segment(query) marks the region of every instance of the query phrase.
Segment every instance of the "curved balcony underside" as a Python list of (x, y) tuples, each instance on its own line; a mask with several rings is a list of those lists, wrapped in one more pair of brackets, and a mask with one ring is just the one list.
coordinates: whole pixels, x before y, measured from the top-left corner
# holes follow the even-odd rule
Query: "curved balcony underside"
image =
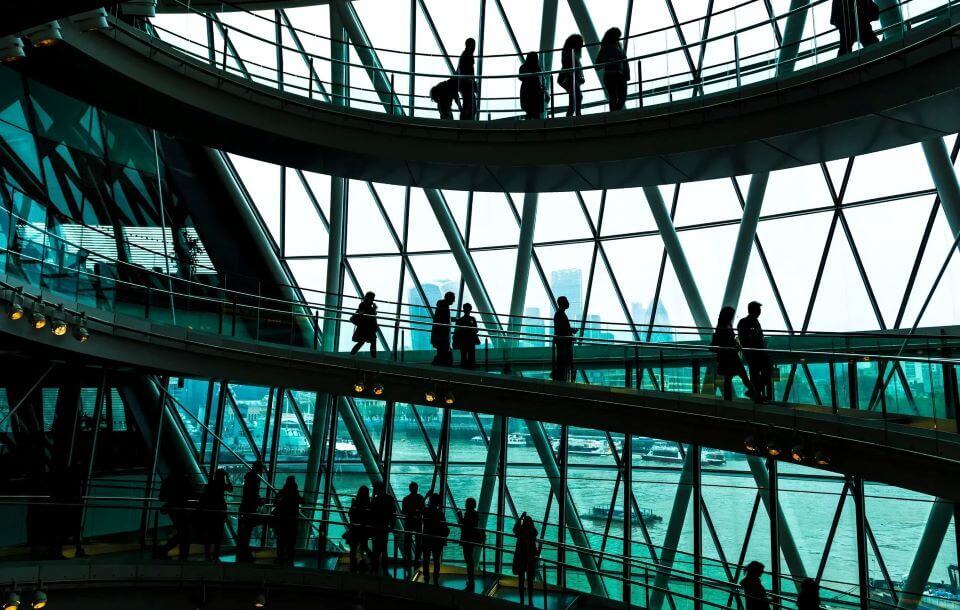
[(149, 36), (120, 25), (105, 33), (85, 34), (64, 28), (65, 44), (25, 61), (21, 70), (83, 100), (178, 137), (269, 162), (356, 179), (425, 187), (488, 191), (541, 192), (643, 186), (756, 173), (848, 157), (960, 132), (959, 16), (941, 18), (907, 32), (903, 39), (888, 41), (842, 59), (729, 91), (642, 109), (544, 121), (494, 121), (463, 123), (386, 115), (331, 105), (250, 82), (188, 57)]
[(427, 405), (424, 391), (454, 392), (456, 409), (668, 439), (742, 453), (745, 435), (761, 431), (789, 444), (801, 436), (824, 446), (834, 458), (828, 469), (959, 501), (960, 491), (952, 482), (960, 471), (960, 435), (930, 427), (930, 421), (892, 420), (874, 412), (842, 410), (836, 414), (825, 408), (779, 404), (758, 406), (746, 401), (727, 402), (704, 396), (562, 383), (319, 353), (311, 350), (252, 343), (161, 325), (95, 310), (88, 310), (93, 338), (84, 344), (46, 332), (38, 333), (28, 325), (0, 317), (0, 329), (7, 345), (57, 361), (95, 360), (142, 372), (224, 379), (247, 384), (294, 388), (348, 396), (359, 376), (385, 385), (390, 401)]

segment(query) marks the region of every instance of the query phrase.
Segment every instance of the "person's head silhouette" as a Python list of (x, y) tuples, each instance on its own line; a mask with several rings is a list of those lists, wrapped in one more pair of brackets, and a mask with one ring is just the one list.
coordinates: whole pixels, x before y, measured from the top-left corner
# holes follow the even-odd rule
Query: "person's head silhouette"
[(473, 53), (476, 47), (476, 41), (472, 38), (468, 38), (465, 42), (465, 50), (470, 53)]
[(751, 561), (746, 567), (745, 571), (748, 578), (754, 578), (758, 579), (762, 576), (765, 565), (758, 561)]
[(729, 306), (724, 306), (720, 311), (718, 318), (717, 326), (722, 327), (731, 325), (733, 319), (735, 314), (734, 308)]
[(761, 314), (761, 307), (762, 307), (761, 303), (755, 301), (751, 301), (748, 305), (748, 312), (750, 316), (757, 317)]
[(418, 491), (418, 484), (415, 482), (411, 481), (408, 487), (409, 490), (411, 494), (416, 494)]
[(371, 291), (368, 291), (364, 296), (364, 300), (370, 302), (372, 302), (375, 298), (375, 293)]
[(477, 505), (477, 502), (475, 498), (471, 497), (469, 497), (466, 501), (465, 506), (467, 510), (475, 510)]
[(456, 298), (454, 293), (450, 291), (449, 291), (447, 292), (446, 292), (443, 299), (448, 305), (454, 303), (454, 302)]
[(464, 315), (468, 315), (471, 314), (472, 310), (473, 309), (471, 304), (469, 303), (465, 303), (462, 308), (463, 312)]
[(557, 306), (559, 310), (564, 311), (568, 309), (570, 305), (569, 300), (564, 296), (560, 296), (557, 300)]

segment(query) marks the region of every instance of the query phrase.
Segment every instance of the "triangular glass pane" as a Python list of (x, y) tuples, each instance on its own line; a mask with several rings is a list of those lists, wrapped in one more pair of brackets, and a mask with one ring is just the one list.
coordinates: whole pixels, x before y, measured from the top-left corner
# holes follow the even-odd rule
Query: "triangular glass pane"
[(567, 314), (572, 324), (576, 324), (582, 319), (586, 285), (589, 280), (590, 266), (594, 248), (593, 244), (587, 243), (545, 247), (537, 247), (536, 251), (555, 298), (566, 296), (571, 304)]
[(881, 311), (888, 325), (892, 325), (896, 318), (934, 200), (932, 195), (847, 209), (845, 214)]
[(767, 333), (777, 330), (786, 330), (787, 326), (784, 321), (773, 290), (755, 245), (754, 244), (744, 279), (739, 302), (736, 306), (739, 318), (746, 315), (749, 302), (754, 301), (760, 302), (763, 306), (761, 323)]
[(674, 222), (677, 227), (721, 220), (734, 220), (742, 217), (742, 209), (732, 184), (728, 178), (684, 183), (680, 185), (678, 204)]
[(426, 195), (422, 189), (411, 189), (410, 211), (408, 231), (408, 250), (412, 252), (421, 251), (434, 251), (438, 250), (449, 251), (449, 246)]
[(304, 171), (300, 172), (305, 179), (311, 193), (319, 205), (325, 216), (329, 219), (330, 209), (331, 187), (331, 177), (328, 175)]
[[(833, 205), (832, 199), (826, 179), (819, 164), (811, 164), (788, 169), (775, 171), (770, 173), (763, 204), (762, 213), (767, 215), (821, 207), (827, 207)], [(743, 185), (742, 190), (743, 196), (747, 197), (747, 186)]]
[[(694, 319), (673, 268), (668, 258), (664, 271), (661, 289), (655, 312), (652, 341), (673, 341), (694, 340), (698, 339), (700, 334), (696, 328), (697, 323)], [(710, 329), (700, 329), (709, 335)]]
[(285, 213), (285, 236), (284, 255), (289, 256), (319, 256), (328, 254), (328, 233), (313, 203), (309, 198), (300, 179), (294, 170), (287, 169), (286, 188)]
[(844, 203), (858, 201), (895, 194), (914, 192), (934, 188), (929, 172), (925, 170), (926, 162), (920, 143), (858, 156), (854, 164), (844, 199)]
[(550, 241), (592, 237), (591, 231), (575, 193), (542, 193), (539, 197), (535, 241), (539, 243)]
[[(362, 294), (372, 290), (377, 295), (378, 319), (380, 327), (388, 346), (392, 346), (398, 306), (395, 302), (400, 279), (402, 259), (398, 256), (387, 257), (350, 257), (349, 262), (352, 270), (358, 281)], [(359, 299), (352, 297), (344, 300), (345, 318), (359, 305)], [(346, 325), (352, 337), (353, 326), (349, 324)]]
[[(601, 228), (601, 235), (606, 236), (656, 230), (656, 226), (641, 188), (631, 188), (629, 189), (619, 189), (607, 191), (603, 212), (603, 222)], [(595, 213), (591, 208), (591, 214), (596, 224), (600, 212)]]
[(635, 339), (634, 330), (641, 332), (639, 328), (630, 325), (615, 289), (603, 261), (598, 259), (593, 279), (589, 302), (585, 304), (587, 318), (582, 337), (585, 342), (595, 342), (599, 345), (608, 345), (611, 340), (631, 340)]
[(881, 327), (873, 311), (866, 289), (859, 273), (850, 246), (839, 227), (830, 249), (822, 277), (816, 301), (813, 307), (809, 331), (843, 331), (877, 329)]
[(630, 310), (630, 314), (636, 327), (641, 334), (641, 338), (645, 338), (651, 319), (652, 302), (656, 288), (663, 252), (662, 242), (655, 236), (617, 240), (604, 241), (604, 249), (611, 263), (614, 279), (617, 283)]
[(228, 153), (228, 157), (245, 189), (249, 194), (262, 218), (269, 229), (275, 241), (279, 241), (280, 227), (280, 177), (281, 167), (272, 164)]
[(515, 248), (473, 252), (473, 259), (496, 312), (506, 314), (510, 311), (514, 275), (513, 271), (517, 260), (517, 252)]
[[(501, 246), (516, 244), (519, 238), (519, 226), (503, 194), (490, 192), (486, 193), (478, 192), (474, 194), (473, 207), (473, 218), (471, 223), (470, 240), (470, 247)], [(517, 204), (522, 206), (524, 200), (520, 199)]]
[(727, 282), (734, 248), (739, 230), (737, 225), (730, 225), (691, 231), (682, 231), (678, 234), (687, 260), (697, 284), (701, 298), (711, 319), (720, 311)]
[(954, 252), (944, 274), (921, 315), (921, 311), (934, 286), (934, 282), (953, 246), (954, 240), (943, 212), (941, 209), (932, 229), (908, 304), (902, 326), (909, 327), (916, 323), (921, 327), (955, 324), (960, 317), (960, 259), (959, 252)]
[[(832, 211), (784, 219), (761, 221), (757, 233), (764, 248), (765, 253), (788, 314), (798, 331), (805, 317), (811, 293), (833, 215)], [(796, 240), (797, 235), (805, 236), (802, 245)], [(843, 238), (839, 233), (833, 238), (834, 243)], [(802, 248), (802, 256), (798, 252), (798, 248)]]
[(393, 235), (387, 226), (386, 221), (371, 193), (368, 183), (361, 181), (351, 180), (350, 185), (350, 194), (348, 206), (347, 237), (347, 254), (399, 253), (396, 239), (401, 235)]

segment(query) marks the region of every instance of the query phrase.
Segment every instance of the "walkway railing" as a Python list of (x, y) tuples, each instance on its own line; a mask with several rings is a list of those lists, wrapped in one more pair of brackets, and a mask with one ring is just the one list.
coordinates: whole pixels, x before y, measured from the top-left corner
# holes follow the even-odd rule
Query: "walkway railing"
[[(164, 45), (226, 74), (295, 95), (339, 105), (397, 115), (436, 117), (437, 109), (427, 90), (454, 75), (457, 55), (422, 53), (372, 47), (351, 39), (350, 46), (385, 57), (384, 66), (344, 61), (305, 50), (338, 41), (296, 27), (279, 11), (275, 19), (237, 7), (239, 13), (273, 31), (284, 33), (285, 43), (223, 22), (216, 14), (200, 12), (184, 2), (185, 11), (207, 21), (207, 40), (196, 41), (155, 21), (148, 28)], [(698, 19), (626, 36), (626, 58), (635, 77), (629, 84), (627, 108), (642, 108), (716, 93), (782, 76), (781, 62), (789, 62), (791, 72), (833, 60), (838, 48), (836, 29), (828, 23), (830, 0), (816, 0), (799, 9), (738, 26), (738, 13), (767, 12), (760, 0), (748, 0)], [(476, 55), (479, 74), (474, 77), (478, 110), (475, 119), (522, 118), (517, 70), (526, 53), (535, 49), (515, 49), (515, 53)], [(878, 27), (877, 34), (884, 40), (899, 37), (905, 31), (936, 20), (949, 24), (955, 0), (948, 0), (932, 9), (917, 0), (899, 0), (885, 8), (880, 21), (895, 24)], [(541, 66), (549, 59), (552, 69), (538, 72), (546, 91), (545, 119), (567, 113), (570, 98), (555, 82), (565, 71), (561, 67), (561, 49), (540, 50)], [(589, 113), (606, 111), (606, 95), (602, 86), (584, 83), (582, 111)], [(791, 19), (811, 21), (813, 34), (795, 41), (780, 42), (779, 31)], [(335, 70), (370, 70), (373, 87), (333, 81), (331, 75)], [(690, 42), (676, 36), (676, 31), (698, 32), (702, 37)], [(731, 21), (734, 27), (713, 36), (710, 28)], [(755, 41), (768, 36), (778, 41), (774, 47), (758, 46)], [(437, 67), (429, 71), (416, 71), (417, 60)], [(587, 74), (603, 66), (584, 67)], [(588, 44), (586, 50), (589, 56), (595, 50)], [(272, 59), (288, 56), (286, 63)]]
[[(22, 494), (0, 496), (0, 511), (8, 528), (15, 529), (17, 520), (25, 519), (26, 545), (4, 549), (0, 569), (2, 575), (4, 562), (16, 562), (32, 552), (36, 558), (56, 556), (71, 546), (94, 548), (106, 541), (119, 557), (149, 556), (159, 560), (178, 557), (177, 547), (164, 549), (168, 539), (176, 533), (192, 542), (190, 561), (201, 561), (204, 540), (210, 533), (210, 522), (224, 516), (223, 553), (217, 561), (237, 562), (235, 542), (239, 516), (239, 503), (228, 498), (226, 511), (205, 507), (200, 503), (201, 480), (194, 481), (195, 491), (183, 505), (169, 505), (157, 499), (158, 485), (146, 496), (135, 496), (144, 490), (127, 482), (98, 478), (94, 483), (101, 493), (70, 497)], [(699, 607), (739, 610), (745, 606), (742, 589), (735, 580), (743, 576), (743, 566), (705, 558), (701, 573), (611, 551), (586, 548), (555, 540), (557, 524), (537, 521), (539, 551), (535, 589), (546, 605), (548, 595), (589, 590), (585, 578), (592, 572), (619, 592), (611, 597), (622, 598), (624, 587), (632, 588), (630, 599), (638, 606), (650, 608), (650, 596), (657, 592), (669, 601), (670, 607), (684, 608)], [(350, 552), (346, 534), (350, 527), (349, 497), (338, 497), (330, 504), (303, 504), (298, 522), (306, 527), (307, 535), (298, 537), (295, 564), (303, 569), (345, 569)], [(455, 567), (455, 574), (445, 570), (440, 582), (454, 578), (456, 587), (462, 587), (465, 559), (459, 548), (462, 525), (453, 507), (443, 508), (451, 534), (441, 539), (424, 532), (404, 529), (404, 514), (395, 513), (388, 528), (388, 559), (383, 578), (417, 578), (421, 563), (404, 554), (406, 536), (417, 538), (414, 549), (433, 542), (445, 545), (442, 564)], [(503, 529), (482, 529), (484, 543), (475, 544), (477, 594), (488, 594), (512, 581), (513, 575), (508, 573), (516, 547), (516, 535), (507, 522)], [(272, 516), (274, 505), (268, 501), (255, 513), (246, 514), (256, 524), (250, 544), (261, 563), (275, 558), (277, 517)], [(864, 608), (853, 584), (824, 581), (819, 586), (822, 602), (834, 608)], [(800, 581), (783, 574), (784, 594), (768, 593), (773, 607), (794, 608)], [(877, 590), (868, 603), (879, 610), (895, 610), (898, 605), (883, 598), (884, 590)], [(607, 568), (590, 571), (576, 560), (585, 553)], [(370, 538), (357, 546), (361, 560), (369, 570)], [(171, 524), (170, 514), (182, 514), (191, 525), (181, 531)], [(98, 536), (83, 536), (84, 523), (98, 522)], [(706, 572), (734, 574), (733, 581), (707, 576)], [(684, 550), (670, 549), (678, 554), (675, 564), (686, 565)], [(126, 529), (125, 523), (144, 523), (144, 530)], [(93, 561), (111, 559), (109, 553), (98, 553)], [(695, 581), (703, 597), (693, 597)], [(278, 491), (263, 477), (271, 493)], [(662, 554), (663, 547), (653, 547), (649, 550)], [(367, 527), (369, 537), (377, 527)], [(250, 467), (242, 463), (243, 473)]]

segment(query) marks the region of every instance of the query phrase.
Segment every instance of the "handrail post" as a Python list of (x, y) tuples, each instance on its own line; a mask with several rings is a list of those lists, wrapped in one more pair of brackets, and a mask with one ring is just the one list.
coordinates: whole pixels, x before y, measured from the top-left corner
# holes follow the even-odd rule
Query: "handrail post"
[(734, 47), (735, 65), (737, 88), (739, 89), (741, 86), (741, 73), (740, 60), (739, 43), (738, 34), (734, 34)]
[(229, 37), (228, 25), (224, 24), (222, 25), (223, 39), (223, 58), (222, 69), (225, 73), (227, 69), (227, 49)]

